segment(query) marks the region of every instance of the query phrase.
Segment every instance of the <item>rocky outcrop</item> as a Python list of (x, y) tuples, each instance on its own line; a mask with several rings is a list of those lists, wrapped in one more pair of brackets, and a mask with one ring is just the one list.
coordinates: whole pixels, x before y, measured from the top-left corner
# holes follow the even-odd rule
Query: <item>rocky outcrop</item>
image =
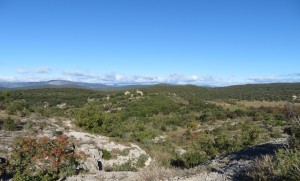
[[(284, 148), (286, 143), (288, 139), (282, 138), (281, 139), (277, 139), (266, 143), (253, 146), (233, 153), (213, 160), (207, 164), (198, 167), (206, 167), (207, 172), (201, 173), (191, 176), (183, 177), (179, 177), (173, 180), (192, 181), (197, 181), (201, 180), (206, 181), (231, 181), (248, 180), (245, 176), (245, 172), (255, 163), (256, 158), (262, 157), (266, 155), (274, 155), (277, 150), (281, 148)], [(198, 168), (193, 168), (196, 169)]]
[(255, 159), (266, 155), (272, 155), (279, 149), (284, 147), (287, 141), (286, 139), (278, 139), (266, 143), (247, 148), (219, 158), (217, 158), (204, 165), (201, 165), (197, 167), (190, 169), (183, 170), (179, 169), (167, 169), (153, 166), (147, 167), (142, 170), (138, 172), (100, 172), (96, 174), (92, 175), (84, 175), (67, 178), (68, 181), (88, 180), (95, 181), (101, 179), (107, 181), (140, 181), (144, 180), (173, 181), (234, 181), (247, 180), (244, 173), (255, 163)]
[[(111, 141), (108, 137), (77, 131), (73, 130), (72, 127), (71, 121), (67, 120), (68, 121), (63, 121), (63, 125), (64, 124), (70, 128), (68, 130), (64, 130), (64, 134), (70, 137), (73, 137), (76, 141), (76, 145), (77, 151), (82, 151), (88, 155), (86, 161), (82, 164), (83, 168), (87, 170), (92, 173), (98, 173), (99, 171), (97, 160), (101, 160), (103, 167), (110, 167), (114, 165), (119, 165), (130, 161), (133, 163), (137, 162), (140, 156), (146, 155), (148, 158), (145, 163), (146, 166), (150, 164), (152, 160), (148, 154), (142, 149), (138, 145), (134, 144), (125, 145)], [(112, 152), (122, 152), (126, 149), (126, 154), (119, 154), (115, 157), (110, 159), (111, 160), (106, 160), (102, 159), (102, 154), (101, 149), (109, 150), (107, 151)]]

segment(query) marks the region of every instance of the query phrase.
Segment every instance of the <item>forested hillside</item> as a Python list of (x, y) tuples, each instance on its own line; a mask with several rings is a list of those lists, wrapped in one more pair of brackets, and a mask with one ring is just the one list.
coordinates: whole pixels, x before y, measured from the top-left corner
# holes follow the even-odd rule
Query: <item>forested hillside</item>
[(204, 100), (214, 100), (218, 99), (223, 100), (229, 99), (244, 100), (255, 100), (278, 101), (290, 101), (293, 99), (292, 96), (295, 95), (299, 97), (300, 91), (300, 83), (276, 83), (272, 84), (254, 84), (242, 85), (223, 87), (211, 88), (194, 86), (192, 85), (185, 86), (171, 85), (158, 85), (152, 86), (143, 90), (148, 90), (151, 92), (164, 92), (168, 93), (173, 92), (187, 98), (195, 96)]
[[(18, 98), (22, 97), (24, 95), (26, 100), (26, 96), (30, 97), (28, 100), (33, 97), (37, 100), (41, 100), (49, 98), (54, 96), (58, 96), (56, 100), (60, 101), (63, 95), (68, 101), (68, 97), (72, 97), (77, 99), (73, 101), (82, 101), (83, 98), (92, 97), (102, 98), (103, 95), (121, 93), (126, 90), (130, 90), (134, 91), (136, 88), (140, 88), (142, 90), (146, 93), (151, 93), (176, 94), (187, 99), (191, 98), (196, 97), (203, 100), (218, 100), (216, 99), (225, 100), (233, 99), (240, 100), (255, 100), (278, 101), (292, 101), (294, 96), (299, 97), (300, 87), (300, 83), (275, 83), (273, 84), (253, 84), (222, 87), (211, 88), (207, 87), (202, 87), (191, 85), (169, 85), (165, 84), (149, 86), (125, 86), (121, 88), (123, 90), (113, 90), (113, 88), (107, 88), (107, 91), (102, 91), (92, 90), (80, 88), (46, 88), (32, 89), (14, 90), (10, 91), (13, 97)], [(0, 90), (4, 91), (4, 88), (0, 88)], [(299, 102), (299, 98), (294, 101)]]

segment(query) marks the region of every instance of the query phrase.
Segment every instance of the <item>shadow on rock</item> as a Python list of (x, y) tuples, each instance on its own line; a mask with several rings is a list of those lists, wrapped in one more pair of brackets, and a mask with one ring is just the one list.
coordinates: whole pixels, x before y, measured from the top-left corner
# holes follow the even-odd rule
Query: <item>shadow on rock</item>
[[(228, 155), (228, 159), (229, 158), (231, 163), (237, 163), (230, 166), (229, 164), (229, 167), (234, 167), (230, 169), (233, 170), (232, 180), (237, 181), (244, 180), (246, 181), (251, 180), (246, 174), (247, 170), (253, 165), (256, 158), (260, 158), (266, 155), (275, 155), (275, 154), (277, 150), (285, 147), (286, 145), (282, 143), (264, 143), (266, 144), (262, 144), (247, 148), (243, 150)], [(245, 162), (242, 165), (241, 162)]]
[(248, 160), (253, 160), (253, 159), (261, 157), (267, 155), (274, 155), (277, 150), (281, 148), (284, 148), (285, 145), (283, 144), (279, 144), (267, 143), (265, 144), (257, 145), (231, 154), (233, 160), (241, 160), (239, 159)]

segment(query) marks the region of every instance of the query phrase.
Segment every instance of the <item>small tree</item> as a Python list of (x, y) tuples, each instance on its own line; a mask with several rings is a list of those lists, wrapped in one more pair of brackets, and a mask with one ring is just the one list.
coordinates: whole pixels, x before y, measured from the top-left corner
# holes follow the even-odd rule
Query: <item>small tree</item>
[(102, 156), (104, 160), (109, 160), (111, 157), (111, 155), (109, 151), (105, 149), (102, 149), (102, 152), (103, 156)]
[(96, 102), (92, 102), (87, 104), (77, 112), (76, 123), (79, 127), (83, 127), (85, 129), (89, 131), (96, 132), (98, 132), (101, 127), (103, 123), (104, 117), (102, 113), (103, 111), (100, 107)]
[(185, 165), (187, 168), (191, 168), (196, 166), (200, 164), (205, 162), (207, 159), (204, 155), (198, 152), (188, 152), (183, 155), (183, 159), (185, 163)]
[(68, 137), (64, 135), (61, 135), (54, 139), (51, 139), (47, 137), (35, 138), (27, 137), (29, 138), (20, 138), (16, 140), (15, 144), (10, 160), (12, 171), (13, 169), (14, 178), (29, 178), (29, 180), (37, 180), (41, 179), (52, 180), (56, 180), (60, 177), (65, 176), (69, 176), (77, 173), (77, 168), (79, 164), (79, 160), (85, 158), (85, 154), (81, 153), (75, 153), (75, 150), (69, 142)]
[(10, 102), (6, 109), (9, 114), (15, 114), (13, 115), (22, 114), (26, 111), (25, 110), (28, 106), (25, 100), (14, 100), (16, 101), (12, 101), (11, 104)]
[(17, 129), (17, 126), (12, 118), (8, 117), (8, 118), (4, 120), (3, 125), (3, 129), (7, 131), (13, 131)]

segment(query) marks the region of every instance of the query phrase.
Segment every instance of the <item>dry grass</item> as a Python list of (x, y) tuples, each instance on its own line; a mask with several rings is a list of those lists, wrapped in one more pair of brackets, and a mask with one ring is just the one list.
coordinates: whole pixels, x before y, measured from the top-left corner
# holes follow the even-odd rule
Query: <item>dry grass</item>
[[(236, 103), (243, 105), (247, 107), (253, 107), (257, 108), (262, 107), (283, 107), (289, 102), (281, 101), (276, 101), (278, 102), (272, 101), (273, 102), (265, 101), (240, 101)], [(295, 103), (295, 106), (300, 106), (300, 103)]]
[[(237, 107), (241, 108), (241, 106), (249, 107), (253, 107), (257, 108), (262, 107), (283, 107), (289, 102), (283, 101), (237, 101), (236, 104), (233, 104), (221, 101), (208, 101), (208, 102), (221, 106), (225, 108), (233, 108)], [(295, 106), (300, 106), (300, 103), (294, 103)]]
[(256, 159), (255, 163), (256, 163), (254, 167), (247, 173), (247, 176), (251, 178), (251, 179), (255, 181), (256, 180), (260, 180), (262, 181), (271, 179), (270, 176), (276, 175), (278, 174), (278, 170), (274, 164), (274, 160), (273, 156), (267, 155), (260, 159)]
[(139, 179), (137, 180), (149, 181), (166, 180), (173, 180), (176, 174), (176, 170), (163, 167), (159, 166), (155, 164), (145, 168), (139, 172)]
[(139, 171), (139, 176), (138, 180), (145, 181), (155, 181), (176, 180), (180, 180), (183, 178), (191, 177), (192, 176), (202, 173), (206, 173), (208, 172), (207, 167), (201, 166), (196, 167), (191, 169), (184, 169), (170, 168), (164, 167), (156, 163), (153, 164)]
[(300, 154), (299, 150), (294, 149), (296, 150), (279, 150), (275, 156), (266, 155), (261, 159), (257, 159), (255, 164), (253, 168), (249, 170), (248, 174), (246, 175), (255, 181), (274, 180), (284, 180), (299, 181), (300, 179)]

